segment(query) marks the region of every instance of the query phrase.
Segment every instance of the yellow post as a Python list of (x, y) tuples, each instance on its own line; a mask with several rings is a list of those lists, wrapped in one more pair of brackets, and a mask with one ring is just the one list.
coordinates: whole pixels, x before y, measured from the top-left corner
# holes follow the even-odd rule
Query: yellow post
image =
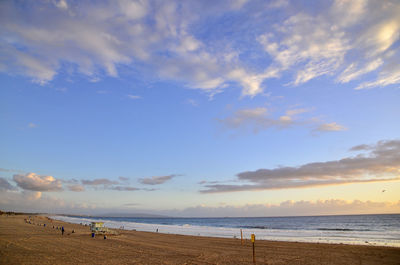
[(243, 245), (243, 236), (242, 229), (240, 229), (241, 237), (241, 245)]
[(253, 264), (256, 264), (255, 255), (255, 234), (251, 234), (251, 238), (253, 250)]

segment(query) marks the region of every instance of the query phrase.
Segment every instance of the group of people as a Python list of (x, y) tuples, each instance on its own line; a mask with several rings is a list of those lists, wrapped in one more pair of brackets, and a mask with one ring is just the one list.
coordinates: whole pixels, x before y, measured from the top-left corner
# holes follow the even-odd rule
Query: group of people
[[(61, 230), (61, 234), (64, 235), (65, 231), (64, 227), (62, 225), (61, 227), (57, 226), (55, 227), (53, 224), (53, 229)], [(24, 219), (25, 223), (30, 224), (31, 224), (35, 225), (34, 221), (29, 218), (27, 220), (26, 218)], [(46, 226), (46, 224), (37, 223), (38, 226), (42, 226), (42, 224), (45, 228)], [(72, 230), (72, 233), (75, 233), (75, 230)]]

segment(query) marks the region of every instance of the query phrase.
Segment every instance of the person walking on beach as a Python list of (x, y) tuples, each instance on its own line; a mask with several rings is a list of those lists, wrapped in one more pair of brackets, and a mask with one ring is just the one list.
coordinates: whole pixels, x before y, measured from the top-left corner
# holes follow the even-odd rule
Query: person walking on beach
[(64, 227), (62, 227), (61, 231), (62, 229), (62, 236), (64, 233)]

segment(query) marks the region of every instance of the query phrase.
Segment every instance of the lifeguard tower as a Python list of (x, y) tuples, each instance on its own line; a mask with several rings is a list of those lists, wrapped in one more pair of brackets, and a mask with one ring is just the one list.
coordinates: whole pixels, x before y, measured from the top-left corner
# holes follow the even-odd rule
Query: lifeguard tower
[(108, 228), (104, 227), (104, 223), (102, 222), (91, 222), (91, 223), (90, 227), (92, 232), (97, 233), (107, 233), (109, 232)]

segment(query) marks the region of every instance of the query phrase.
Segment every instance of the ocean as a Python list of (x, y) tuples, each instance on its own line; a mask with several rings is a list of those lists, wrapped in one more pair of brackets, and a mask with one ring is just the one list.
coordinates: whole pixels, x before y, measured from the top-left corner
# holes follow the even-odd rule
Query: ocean
[(282, 217), (204, 218), (142, 218), (120, 217), (87, 217), (65, 216), (52, 216), (52, 218), (72, 223), (79, 223), (88, 224), (93, 221), (99, 221), (104, 222), (106, 227), (113, 228), (121, 228), (129, 230), (156, 232), (174, 234), (234, 238), (240, 238), (240, 230), (242, 230), (244, 238), (249, 239), (252, 233), (256, 235), (256, 239), (281, 241), (312, 242), (346, 244), (391, 246), (400, 247), (400, 214), (382, 214), (380, 215), (348, 215), (326, 216)]

